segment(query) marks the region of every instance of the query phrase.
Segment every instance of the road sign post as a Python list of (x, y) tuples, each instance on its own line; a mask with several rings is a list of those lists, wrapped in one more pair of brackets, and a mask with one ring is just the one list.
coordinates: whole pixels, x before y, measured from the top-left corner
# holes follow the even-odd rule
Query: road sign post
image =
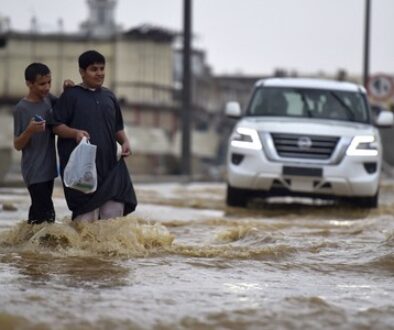
[(381, 102), (386, 102), (390, 100), (394, 95), (394, 78), (388, 75), (379, 74), (370, 77), (368, 81), (367, 87), (368, 95), (374, 100)]

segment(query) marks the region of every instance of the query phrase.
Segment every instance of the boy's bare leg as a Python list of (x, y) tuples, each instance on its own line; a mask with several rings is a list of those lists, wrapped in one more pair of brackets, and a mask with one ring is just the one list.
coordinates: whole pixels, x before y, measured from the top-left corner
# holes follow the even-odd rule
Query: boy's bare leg
[(73, 219), (75, 220), (74, 221), (80, 222), (81, 221), (92, 222), (96, 220), (98, 220), (99, 214), (99, 209), (95, 209), (95, 210), (79, 215)]
[(99, 209), (100, 219), (106, 219), (115, 218), (123, 216), (124, 210), (124, 203), (118, 202), (111, 200), (103, 204)]

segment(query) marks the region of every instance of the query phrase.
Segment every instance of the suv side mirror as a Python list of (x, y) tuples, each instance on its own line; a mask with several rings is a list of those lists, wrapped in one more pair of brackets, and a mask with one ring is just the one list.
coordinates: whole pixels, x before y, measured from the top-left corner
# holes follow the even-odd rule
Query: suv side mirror
[(237, 102), (232, 101), (227, 103), (225, 108), (225, 112), (228, 117), (232, 117), (237, 118), (241, 117), (242, 112), (241, 109), (240, 104)]
[(382, 128), (386, 127), (387, 128), (393, 126), (394, 120), (394, 114), (390, 111), (386, 110), (382, 110), (378, 115), (376, 119), (376, 124), (377, 126)]

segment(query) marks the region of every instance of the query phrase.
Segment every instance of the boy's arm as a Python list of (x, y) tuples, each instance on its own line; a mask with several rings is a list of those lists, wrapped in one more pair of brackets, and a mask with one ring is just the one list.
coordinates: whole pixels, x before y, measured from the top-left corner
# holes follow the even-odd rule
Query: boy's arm
[(14, 138), (14, 145), (15, 149), (19, 151), (25, 148), (28, 143), (30, 140), (33, 134), (37, 133), (42, 132), (45, 130), (45, 120), (38, 122), (33, 119), (32, 119), (26, 128), (19, 136), (15, 137)]
[(84, 137), (90, 138), (89, 133), (86, 131), (71, 128), (68, 126), (64, 124), (60, 124), (58, 125), (53, 127), (52, 130), (53, 132), (62, 138), (66, 138), (75, 139), (78, 144), (82, 139)]
[(115, 135), (117, 142), (119, 142), (121, 146), (122, 150), (121, 156), (123, 157), (127, 157), (131, 155), (131, 149), (129, 141), (127, 136), (124, 130), (119, 130)]

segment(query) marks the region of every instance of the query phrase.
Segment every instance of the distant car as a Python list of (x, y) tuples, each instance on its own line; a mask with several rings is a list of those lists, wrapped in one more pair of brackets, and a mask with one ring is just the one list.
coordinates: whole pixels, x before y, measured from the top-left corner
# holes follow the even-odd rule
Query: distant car
[(348, 82), (314, 79), (290, 78), (269, 78), (256, 82), (249, 104), (243, 114), (238, 102), (229, 102), (226, 106), (226, 115), (238, 119), (229, 141), (227, 161), (227, 205), (232, 206), (245, 207), (250, 199), (256, 197), (287, 196), (300, 196), (318, 198), (346, 199), (362, 207), (374, 208), (378, 206), (379, 187), (382, 159), (382, 145), (377, 127), (390, 127), (393, 123), (393, 113), (382, 110), (373, 121), (365, 90), (362, 86)]

